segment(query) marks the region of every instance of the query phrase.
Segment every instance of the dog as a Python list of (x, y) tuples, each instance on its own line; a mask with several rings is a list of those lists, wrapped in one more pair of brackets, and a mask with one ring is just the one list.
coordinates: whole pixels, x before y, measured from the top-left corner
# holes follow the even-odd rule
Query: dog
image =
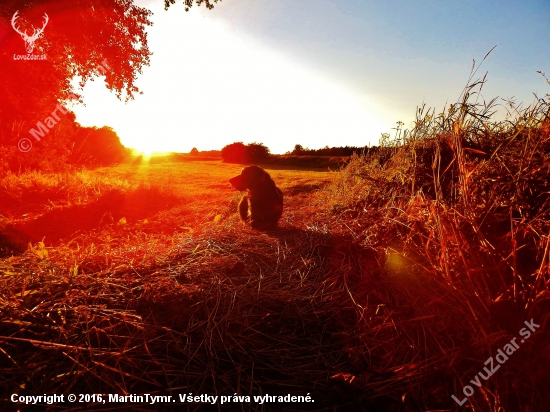
[(240, 215), (243, 221), (249, 223), (255, 229), (269, 229), (277, 227), (278, 222), (282, 215), (283, 209), (283, 195), (280, 189), (276, 187), (275, 183), (267, 172), (263, 169), (257, 166), (248, 166), (243, 169), (241, 174), (229, 180), (232, 186), (239, 191), (248, 191), (248, 195), (243, 196), (239, 204), (238, 209)]

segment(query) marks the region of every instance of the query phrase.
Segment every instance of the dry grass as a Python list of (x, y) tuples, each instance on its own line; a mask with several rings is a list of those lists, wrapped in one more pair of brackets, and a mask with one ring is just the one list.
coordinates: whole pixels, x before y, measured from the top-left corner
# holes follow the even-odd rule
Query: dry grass
[[(471, 86), (462, 101), (437, 116), (420, 108), (415, 128), (369, 157), (355, 156), (341, 173), (285, 170), (268, 170), (285, 194), (285, 210), (279, 231), (257, 232), (243, 226), (235, 212), (239, 197), (226, 182), (241, 166), (210, 162), (127, 166), (62, 177), (40, 175), (2, 180), (1, 191), (16, 202), (4, 215), (3, 226), (20, 224), (43, 236), (32, 220), (53, 219), (52, 209), (67, 217), (73, 209), (76, 222), (95, 209), (111, 216), (68, 236), (35, 244), (22, 254), (0, 260), (0, 388), (4, 399), (10, 394), (78, 393), (254, 395), (275, 394), (313, 395), (315, 404), (260, 405), (235, 403), (222, 407), (231, 410), (268, 410), (284, 406), (284, 410), (448, 411), (461, 410), (450, 395), (463, 399), (462, 390), (485, 366), (483, 362), (517, 334), (526, 319), (542, 325), (498, 371), (478, 388), (467, 404), (471, 411), (543, 411), (550, 401), (547, 367), (550, 360), (550, 297), (547, 180), (550, 161), (550, 123), (545, 102), (517, 112), (508, 122), (490, 121), (491, 108), (468, 102), (476, 92)], [(25, 202), (33, 191), (50, 201), (48, 206)], [(137, 206), (158, 203), (154, 210)]]
[[(472, 385), (476, 392), (468, 400), (472, 411), (543, 411), (550, 400), (547, 384), (550, 377), (545, 366), (550, 362), (550, 332), (549, 213), (550, 124), (548, 106), (543, 99), (523, 110), (517, 109), (511, 118), (501, 122), (489, 120), (494, 101), (485, 106), (469, 102), (483, 84), (481, 80), (465, 90), (463, 100), (439, 115), (419, 109), (415, 127), (401, 135), (399, 139), (371, 157), (355, 157), (343, 172), (341, 179), (319, 198), (330, 210), (320, 221), (328, 221), (333, 233), (352, 237), (365, 248), (376, 252), (385, 270), (384, 283), (391, 286), (391, 300), (382, 302), (387, 316), (385, 324), (394, 328), (380, 349), (374, 350), (381, 337), (371, 322), (380, 311), (379, 302), (372, 302), (373, 291), (359, 288), (350, 291), (356, 306), (360, 340), (366, 342), (362, 356), (369, 358), (374, 354), (394, 365), (403, 365), (407, 373), (400, 392), (414, 405), (449, 410), (459, 405), (447, 402), (451, 394), (463, 399), (462, 387)], [(496, 373), (479, 388), (471, 383), (479, 371), (483, 372), (484, 362), (518, 334), (525, 321), (532, 320), (542, 326)]]
[[(234, 214), (239, 195), (228, 187), (227, 179), (240, 171), (240, 166), (196, 162), (191, 165), (161, 165), (138, 169), (126, 166), (92, 173), (99, 180), (120, 182), (128, 197), (140, 187), (154, 187), (160, 193), (169, 192), (181, 201), (176, 207), (170, 206), (145, 219), (120, 219), (55, 244), (39, 243), (24, 253), (1, 261), (1, 302), (2, 394), (17, 391), (30, 393), (79, 391), (83, 393), (207, 393), (214, 394), (313, 393), (326, 384), (327, 374), (340, 363), (339, 342), (325, 343), (337, 327), (327, 311), (336, 281), (326, 277), (327, 253), (333, 240), (327, 236), (309, 231), (303, 226), (313, 209), (308, 204), (313, 191), (335, 178), (335, 173), (274, 170), (270, 172), (285, 192), (288, 210), (280, 231), (265, 234), (246, 229)], [(36, 185), (45, 185), (50, 176), (40, 176)], [(317, 401), (326, 404), (329, 398), (319, 392)], [(110, 205), (112, 214), (117, 205)]]

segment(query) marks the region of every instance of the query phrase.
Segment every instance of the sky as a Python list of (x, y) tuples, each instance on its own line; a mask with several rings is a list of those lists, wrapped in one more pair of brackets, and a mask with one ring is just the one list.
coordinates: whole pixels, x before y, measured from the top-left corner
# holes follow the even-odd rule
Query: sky
[(85, 106), (79, 105), (74, 108), (78, 121), (85, 126), (111, 126), (117, 131), (124, 145), (146, 152), (165, 151), (216, 150), (236, 141), (264, 143), (274, 153), (290, 152), (297, 143), (312, 149), (328, 146), (361, 146), (378, 144), (381, 133), (392, 132), (398, 120), (411, 127), (417, 107), (425, 104), (439, 112), (458, 99), (469, 77), (473, 59), (479, 63), (490, 49), (497, 46), (479, 69), (479, 77), (488, 72), (488, 79), (480, 96), (488, 101), (496, 97), (531, 104), (535, 93), (542, 98), (550, 89), (537, 70), (550, 74), (550, 4), (548, 0), (500, 1), (478, 0), (445, 1), (425, 0), (225, 0), (211, 10), (195, 6), (186, 14), (181, 0), (165, 12), (163, 0), (137, 0), (137, 4), (153, 11), (154, 26), (148, 28), (151, 63), (138, 78), (137, 85), (144, 92), (128, 103), (120, 102), (100, 81), (90, 82), (84, 89)]

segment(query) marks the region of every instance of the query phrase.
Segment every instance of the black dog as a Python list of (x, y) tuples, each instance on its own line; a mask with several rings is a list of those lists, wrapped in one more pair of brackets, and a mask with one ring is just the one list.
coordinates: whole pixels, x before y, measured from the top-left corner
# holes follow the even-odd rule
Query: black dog
[(241, 218), (246, 222), (250, 222), (251, 226), (256, 229), (264, 229), (276, 227), (283, 210), (283, 195), (267, 172), (258, 166), (248, 166), (243, 169), (241, 174), (229, 180), (231, 184), (236, 190), (243, 191), (248, 190), (248, 195), (243, 196), (238, 208)]

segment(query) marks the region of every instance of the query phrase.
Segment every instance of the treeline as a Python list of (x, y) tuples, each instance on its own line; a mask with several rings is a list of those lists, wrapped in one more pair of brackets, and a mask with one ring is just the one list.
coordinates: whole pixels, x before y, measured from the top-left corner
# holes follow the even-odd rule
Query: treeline
[(27, 122), (21, 122), (30, 128), (25, 131), (21, 125), (17, 131), (17, 122), (7, 122), (0, 126), (0, 175), (10, 172), (17, 173), (26, 171), (37, 170), (50, 172), (59, 171), (65, 171), (74, 167), (91, 167), (108, 166), (121, 162), (130, 154), (130, 150), (124, 147), (121, 143), (118, 135), (112, 128), (105, 126), (101, 128), (95, 127), (84, 127), (74, 121), (74, 114), (70, 113), (50, 130), (40, 128)]
[[(246, 145), (241, 142), (236, 142), (224, 147), (221, 151), (221, 155), (224, 162), (235, 163), (269, 162), (271, 158), (270, 155), (270, 149), (262, 143), (251, 143)], [(301, 144), (296, 144), (292, 152), (288, 152), (284, 155), (297, 156), (318, 156), (341, 157), (348, 157), (354, 154), (373, 154), (378, 152), (380, 148), (376, 146), (371, 147), (367, 146), (361, 147), (350, 146), (340, 147), (326, 147), (319, 149), (312, 149), (304, 148)]]
[(367, 146), (361, 147), (350, 146), (338, 147), (330, 147), (326, 146), (320, 149), (312, 149), (304, 148), (301, 144), (297, 144), (292, 152), (288, 152), (287, 154), (299, 156), (351, 156), (354, 154), (369, 153), (378, 148), (376, 147), (371, 147)]

